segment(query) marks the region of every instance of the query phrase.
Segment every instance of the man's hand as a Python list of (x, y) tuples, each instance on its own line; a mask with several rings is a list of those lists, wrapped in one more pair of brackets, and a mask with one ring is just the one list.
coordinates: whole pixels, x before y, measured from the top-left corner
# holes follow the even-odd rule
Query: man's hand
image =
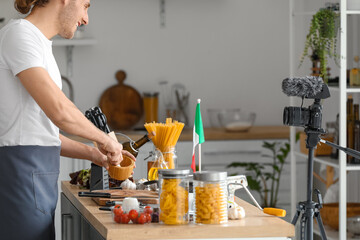
[(123, 159), (123, 155), (124, 155), (130, 158), (134, 161), (136, 161), (136, 158), (129, 152), (125, 150), (123, 150), (123, 148), (122, 144), (121, 144), (109, 137), (107, 142), (103, 145), (100, 145), (99, 147), (100, 151), (104, 154), (106, 154), (108, 163), (115, 166), (120, 164), (120, 163)]
[(97, 148), (96, 147), (92, 147), (91, 156), (91, 157), (90, 161), (99, 166), (104, 167), (107, 169), (109, 168), (108, 160), (106, 155), (105, 155)]

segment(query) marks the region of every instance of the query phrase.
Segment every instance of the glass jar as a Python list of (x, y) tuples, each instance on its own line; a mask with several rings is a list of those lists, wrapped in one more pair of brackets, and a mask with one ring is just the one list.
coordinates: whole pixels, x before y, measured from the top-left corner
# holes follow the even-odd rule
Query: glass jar
[(195, 213), (194, 217), (196, 223), (201, 224), (220, 224), (227, 223), (228, 219), (227, 208), (227, 172), (204, 171), (202, 172), (198, 172), (193, 174), (194, 183), (195, 201)]
[(175, 225), (188, 224), (189, 222), (188, 209), (189, 209), (188, 205), (189, 201), (188, 197), (189, 195), (189, 181), (188, 177), (190, 173), (190, 170), (159, 169), (158, 172), (159, 176), (160, 196), (160, 215), (159, 217), (160, 223), (171, 225)]
[(151, 181), (158, 180), (158, 170), (163, 169), (168, 169), (168, 167), (165, 161), (162, 153), (157, 149), (155, 149), (154, 154), (154, 161), (152, 161), (152, 166), (151, 164), (150, 169), (148, 165), (148, 180)]
[(145, 92), (143, 98), (143, 102), (145, 113), (145, 123), (158, 122), (158, 97), (159, 93), (157, 92), (153, 93)]
[(177, 168), (177, 157), (175, 153), (175, 146), (165, 146), (163, 147), (159, 147), (159, 149), (162, 153), (165, 161), (168, 167), (168, 169), (173, 169)]

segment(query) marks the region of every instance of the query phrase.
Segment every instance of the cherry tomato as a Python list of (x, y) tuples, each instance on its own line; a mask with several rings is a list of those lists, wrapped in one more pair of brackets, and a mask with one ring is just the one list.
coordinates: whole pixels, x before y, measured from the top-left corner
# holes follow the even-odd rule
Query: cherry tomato
[(115, 215), (114, 217), (114, 221), (118, 223), (121, 223), (121, 215)]
[(146, 223), (147, 220), (145, 214), (143, 213), (141, 213), (137, 220), (138, 225), (139, 224), (142, 224)]
[(152, 214), (153, 212), (152, 208), (150, 206), (146, 206), (144, 210), (144, 213)]
[(122, 208), (114, 208), (113, 211), (114, 215), (119, 215), (120, 216), (123, 212)]
[(135, 209), (131, 209), (133, 210), (130, 210), (129, 214), (129, 218), (134, 222), (138, 217), (138, 213)]
[(122, 210), (122, 206), (118, 204), (113, 207), (115, 208), (121, 208)]
[(128, 224), (130, 220), (129, 215), (128, 213), (123, 213), (121, 216), (121, 223), (124, 224)]
[(151, 215), (152, 214), (146, 213), (145, 212), (146, 221), (147, 223), (151, 223), (152, 218)]

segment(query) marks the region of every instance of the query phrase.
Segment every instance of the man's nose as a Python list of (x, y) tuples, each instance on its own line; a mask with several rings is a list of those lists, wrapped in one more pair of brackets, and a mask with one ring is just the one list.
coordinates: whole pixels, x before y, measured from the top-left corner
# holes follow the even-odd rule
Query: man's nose
[(89, 18), (87, 13), (86, 16), (81, 20), (83, 21), (82, 24), (87, 25), (89, 22)]

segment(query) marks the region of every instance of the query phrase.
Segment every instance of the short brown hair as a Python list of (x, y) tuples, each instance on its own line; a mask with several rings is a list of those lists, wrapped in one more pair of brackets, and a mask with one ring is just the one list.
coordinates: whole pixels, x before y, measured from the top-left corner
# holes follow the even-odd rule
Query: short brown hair
[(14, 5), (16, 10), (19, 12), (23, 14), (27, 14), (31, 9), (34, 6), (44, 6), (50, 1), (48, 0), (15, 0)]

